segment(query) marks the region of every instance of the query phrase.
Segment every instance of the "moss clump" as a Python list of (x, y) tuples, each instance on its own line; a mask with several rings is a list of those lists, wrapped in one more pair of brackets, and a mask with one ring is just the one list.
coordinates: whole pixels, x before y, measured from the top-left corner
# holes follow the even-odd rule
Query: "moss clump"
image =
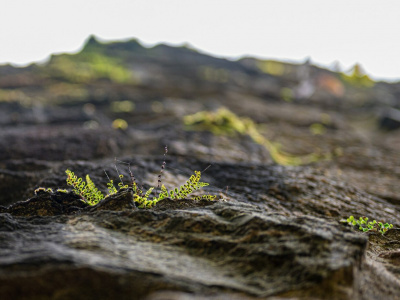
[(209, 131), (216, 135), (227, 135), (232, 136), (240, 134), (250, 136), (254, 142), (264, 146), (269, 152), (273, 160), (277, 163), (283, 165), (301, 165), (328, 159), (332, 157), (331, 153), (322, 154), (318, 153), (309, 153), (311, 154), (301, 156), (293, 155), (282, 150), (282, 146), (278, 143), (272, 142), (263, 136), (259, 131), (256, 124), (250, 118), (240, 118), (232, 112), (225, 108), (221, 108), (214, 112), (203, 111), (190, 115), (184, 117), (184, 123), (186, 126), (187, 130)]
[(363, 70), (361, 66), (357, 63), (353, 68), (351, 74), (347, 75), (342, 73), (341, 77), (343, 80), (351, 85), (358, 87), (369, 88), (373, 87), (376, 83), (371, 79), (369, 77)]
[(72, 83), (88, 83), (95, 80), (102, 79), (107, 79), (116, 83), (123, 83), (132, 82), (134, 78), (131, 72), (127, 69), (115, 58), (110, 57), (103, 54), (91, 51), (93, 52), (83, 52), (73, 55), (64, 54), (52, 57), (47, 67), (50, 77), (62, 79)]

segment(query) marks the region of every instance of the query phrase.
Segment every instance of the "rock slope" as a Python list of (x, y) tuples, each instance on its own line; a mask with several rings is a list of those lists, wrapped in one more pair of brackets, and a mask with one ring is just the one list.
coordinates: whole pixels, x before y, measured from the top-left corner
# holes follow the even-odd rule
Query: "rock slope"
[[(136, 41), (102, 44), (92, 37), (79, 54), (53, 56), (47, 64), (18, 68), (0, 65), (0, 299), (352, 299), (400, 299), (399, 259), (400, 161), (398, 155), (400, 132), (394, 128), (381, 129), (386, 107), (392, 112), (400, 108), (398, 84), (372, 82), (361, 74), (346, 75), (312, 66), (309, 62), (296, 65), (247, 58), (237, 61), (215, 58), (184, 47), (175, 48), (163, 45), (148, 49)], [(205, 192), (218, 195), (216, 202), (165, 199), (152, 209), (140, 209), (135, 206), (130, 188), (123, 190), (90, 208), (75, 193), (56, 191), (66, 188), (65, 169), (73, 170), (80, 178), (88, 174), (103, 193), (107, 190), (105, 169), (111, 178), (119, 178), (114, 169), (115, 157), (126, 184), (129, 177), (126, 162), (130, 164), (137, 180), (146, 187), (156, 186), (165, 144), (169, 149), (162, 181), (169, 188), (183, 184), (194, 170), (203, 171), (201, 180), (210, 183)], [(220, 133), (189, 130), (184, 117), (202, 111), (213, 113), (222, 107), (237, 115), (241, 122), (263, 137), (264, 145), (245, 132), (239, 133), (231, 118), (219, 123)], [(395, 226), (384, 235), (374, 232), (364, 233), (339, 222), (350, 215), (363, 216), (391, 223)], [(282, 157), (302, 157), (312, 154), (330, 154), (307, 165), (285, 166), (276, 163), (276, 153)], [(307, 81), (315, 89), (308, 96), (300, 89)]]

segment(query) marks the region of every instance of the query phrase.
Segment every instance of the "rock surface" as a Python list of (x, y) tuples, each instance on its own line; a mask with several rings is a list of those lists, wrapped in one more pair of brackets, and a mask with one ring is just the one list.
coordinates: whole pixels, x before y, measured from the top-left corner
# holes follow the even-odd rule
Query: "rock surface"
[(1, 216), (1, 248), (0, 295), (2, 299), (14, 298), (27, 299), (93, 299), (106, 299), (118, 297), (122, 299), (157, 299), (158, 295), (167, 291), (180, 291), (171, 294), (170, 299), (193, 295), (206, 297), (248, 299), (254, 297), (302, 298), (339, 299), (376, 299), (384, 296), (394, 300), (400, 291), (398, 268), (394, 263), (398, 257), (398, 229), (391, 230), (384, 236), (374, 233), (368, 236), (352, 230), (338, 222), (343, 215), (358, 214), (391, 221), (399, 227), (396, 217), (399, 213), (397, 207), (354, 188), (328, 179), (311, 168), (298, 167), (290, 169), (276, 166), (240, 166), (222, 164), (215, 166), (214, 176), (221, 182), (230, 182), (232, 187), (222, 199), (212, 202), (178, 201), (168, 200), (161, 202), (153, 209), (134, 209), (130, 192), (121, 192), (102, 201), (98, 208), (75, 204), (77, 197), (73, 194), (41, 192), (29, 200), (3, 208)]
[[(349, 77), (306, 64), (301, 66), (281, 64), (286, 71), (280, 75), (268, 73), (268, 62), (247, 58), (236, 62), (211, 57), (183, 47), (175, 48), (162, 45), (148, 49), (133, 41), (103, 45), (92, 37), (80, 54), (68, 56), (76, 66), (73, 75), (63, 72), (64, 56), (54, 56), (47, 65), (16, 69), (10, 66), (0, 66), (0, 295), (0, 299), (356, 299), (400, 299), (400, 221), (400, 162), (399, 157), (400, 131), (380, 131), (378, 111), (386, 107), (399, 108), (399, 84), (375, 83), (371, 88), (349, 83)], [(195, 170), (202, 171), (202, 181), (210, 183), (205, 192), (219, 196), (216, 201), (162, 200), (153, 209), (140, 209), (135, 206), (131, 189), (125, 189), (90, 207), (76, 193), (57, 191), (66, 188), (65, 169), (73, 170), (80, 178), (88, 174), (103, 193), (107, 190), (105, 169), (111, 178), (119, 178), (114, 169), (115, 157), (125, 184), (129, 176), (127, 164), (131, 166), (137, 181), (146, 188), (157, 185), (157, 177), (163, 160), (162, 149), (167, 144), (169, 148), (162, 180), (168, 189), (182, 185)], [(258, 132), (276, 148), (266, 148), (246, 134), (216, 135), (209, 132), (187, 130), (183, 117), (203, 110), (212, 111), (223, 106), (245, 120), (250, 119), (256, 124)], [(384, 235), (374, 232), (363, 233), (339, 221), (351, 215), (362, 216), (391, 223), (395, 226)], [(292, 157), (301, 157), (313, 153), (330, 154), (329, 159), (321, 159), (307, 165), (284, 166), (274, 163), (271, 149)], [(92, 54), (107, 56), (108, 72), (84, 77), (79, 67), (86, 63), (90, 70)], [(307, 97), (299, 90), (308, 79), (314, 90)]]

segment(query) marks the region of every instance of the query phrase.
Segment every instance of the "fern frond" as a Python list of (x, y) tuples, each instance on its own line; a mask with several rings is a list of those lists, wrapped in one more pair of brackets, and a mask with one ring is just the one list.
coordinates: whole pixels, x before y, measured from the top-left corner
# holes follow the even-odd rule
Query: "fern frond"
[(153, 190), (155, 188), (151, 186), (143, 196), (138, 194), (134, 194), (134, 199), (133, 199), (138, 205), (139, 203), (139, 208), (148, 208), (153, 206), (160, 200), (157, 198), (152, 199), (154, 200), (148, 200), (148, 198)]
[(113, 180), (110, 180), (108, 184), (107, 182), (107, 187), (109, 192), (109, 196), (110, 195), (117, 193), (117, 190), (114, 185)]
[(143, 197), (144, 200), (147, 201), (147, 199), (150, 195), (154, 188), (155, 187), (152, 187), (148, 189), (148, 190)]
[(105, 169), (104, 171), (109, 181), (107, 184), (107, 188), (109, 192), (107, 196), (110, 195), (117, 193), (117, 189), (115, 188), (113, 180), (111, 179), (110, 178), (107, 173)]
[(86, 188), (84, 192), (84, 197), (88, 200), (89, 204), (94, 205), (104, 198), (104, 195), (98, 190), (93, 182), (90, 178), (89, 175), (86, 175)]
[(67, 181), (66, 179), (67, 184), (73, 187), (73, 191), (77, 194), (84, 198), (86, 202), (90, 205), (94, 205), (104, 198), (103, 194), (96, 188), (93, 182), (90, 178), (89, 175), (86, 175), (86, 182), (81, 179), (83, 178), (78, 178), (73, 172), (68, 169), (66, 171), (67, 177)]
[(137, 194), (143, 196), (143, 191), (139, 188), (134, 175), (130, 167), (130, 163), (128, 163), (128, 168), (129, 174), (131, 179), (132, 187), (134, 194)]
[(169, 195), (169, 193), (164, 184), (161, 187), (161, 191), (158, 197), (156, 198), (154, 199), (158, 201), (159, 201), (163, 199), (168, 197)]
[(78, 180), (77, 176), (71, 171), (68, 168), (66, 171), (67, 177), (66, 181), (68, 185), (72, 186), (74, 188), (73, 191), (77, 194), (83, 196), (83, 194), (81, 194), (81, 192), (79, 188), (79, 185), (82, 180), (83, 179), (79, 178), (81, 180)]
[(195, 175), (191, 175), (184, 185), (180, 186), (179, 188), (175, 188), (174, 190), (170, 192), (170, 196), (173, 200), (172, 196), (177, 199), (182, 199), (186, 198), (193, 192), (204, 187), (209, 185), (210, 184), (204, 182), (200, 182), (201, 176), (201, 172), (199, 171), (194, 171)]

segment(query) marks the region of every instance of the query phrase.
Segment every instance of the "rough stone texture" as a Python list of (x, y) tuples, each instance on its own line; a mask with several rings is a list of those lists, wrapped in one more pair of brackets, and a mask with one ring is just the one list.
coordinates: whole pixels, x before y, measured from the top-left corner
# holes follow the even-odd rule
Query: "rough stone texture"
[[(331, 181), (309, 168), (299, 167), (290, 169), (277, 166), (241, 166), (240, 171), (232, 165), (214, 165), (214, 175), (222, 182), (231, 182), (232, 189), (216, 202), (176, 201), (166, 199), (153, 209), (133, 210), (132, 191), (125, 190), (104, 200), (93, 208), (78, 207), (74, 203), (78, 198), (73, 194), (40, 192), (28, 201), (11, 205), (1, 215), (1, 246), (0, 297), (6, 299), (19, 296), (23, 299), (67, 299), (76, 297), (80, 299), (106, 299), (117, 297), (124, 299), (155, 299), (166, 290), (206, 297), (247, 299), (246, 297), (270, 297), (304, 299), (311, 297), (319, 299), (375, 299), (384, 295), (388, 299), (395, 299), (400, 289), (395, 261), (398, 257), (399, 246), (397, 230), (390, 230), (385, 237), (371, 233), (367, 249), (368, 235), (356, 232), (338, 222), (341, 216), (352, 214), (366, 215), (379, 219), (394, 220), (399, 211), (395, 206), (338, 182)], [(171, 299), (180, 299), (179, 293), (170, 295)], [(58, 206), (70, 206), (70, 210)], [(21, 219), (21, 215), (32, 215)]]
[[(121, 59), (140, 81), (120, 84), (106, 78), (73, 84), (62, 77), (51, 77), (51, 66), (55, 58), (46, 65), (23, 68), (0, 66), (0, 185), (0, 299), (230, 299), (394, 299), (400, 299), (400, 235), (399, 231), (400, 189), (399, 130), (383, 131), (379, 129), (379, 112), (388, 106), (399, 109), (399, 84), (377, 83), (371, 89), (345, 83), (338, 74), (312, 66), (283, 64), (289, 71), (280, 77), (267, 74), (258, 68), (259, 61), (249, 58), (235, 62), (211, 57), (186, 48), (175, 48), (162, 45), (147, 50), (135, 41), (102, 45), (92, 38), (85, 47), (101, 47), (100, 53)], [(165, 144), (169, 148), (162, 182), (169, 188), (180, 186), (196, 170), (202, 171), (202, 181), (209, 182), (206, 192), (219, 196), (217, 202), (163, 199), (154, 209), (138, 209), (132, 201), (132, 189), (125, 189), (92, 207), (87, 205), (75, 194), (56, 191), (66, 188), (65, 170), (70, 169), (81, 178), (88, 174), (103, 193), (107, 190), (104, 169), (116, 181), (115, 158), (130, 164), (137, 180), (145, 188), (156, 186)], [(182, 121), (185, 115), (224, 106), (241, 117), (252, 118), (263, 136), (293, 155), (305, 155), (312, 152), (332, 153), (331, 159), (297, 167), (280, 166), (273, 163), (269, 151), (246, 136), (213, 135), (209, 132), (189, 132)], [(307, 99), (282, 99), (282, 89), (289, 88), (295, 91), (306, 67), (314, 84), (331, 75), (343, 86), (344, 94), (338, 97), (317, 84), (316, 92)], [(339, 222), (350, 215), (363, 216), (395, 224), (384, 236), (376, 233), (363, 233)], [(132, 111), (119, 112), (112, 109), (115, 101), (130, 101), (135, 105)], [(204, 68), (226, 72), (227, 80), (204, 77)], [(124, 130), (112, 127), (113, 120), (125, 119), (129, 127)], [(129, 177), (126, 163), (118, 163), (125, 184)], [(323, 124), (323, 131), (317, 134), (310, 131), (314, 123)], [(33, 192), (38, 187), (52, 188), (55, 192), (45, 191)]]
[[(336, 290), (338, 285), (350, 289), (354, 287), (355, 281), (353, 270), (360, 262), (368, 239), (344, 229), (337, 222), (309, 216), (288, 216), (278, 213), (265, 213), (256, 205), (226, 202), (217, 202), (209, 207), (182, 209), (126, 211), (120, 212), (107, 211), (60, 218), (48, 217), (32, 217), (27, 221), (4, 214), (4, 228), (1, 234), (2, 246), (2, 263), (0, 296), (8, 299), (24, 284), (25, 296), (46, 297), (58, 297), (41, 288), (41, 281), (45, 280), (46, 285), (54, 286), (60, 279), (51, 275), (62, 267), (65, 278), (74, 277), (85, 283), (88, 289), (98, 285), (97, 297), (104, 299), (111, 296), (116, 297), (119, 291), (126, 291), (125, 297), (138, 299), (152, 292), (167, 289), (178, 289), (182, 291), (204, 294), (239, 292), (254, 296), (267, 296), (305, 288), (318, 290), (321, 284)], [(60, 286), (58, 292), (68, 298), (79, 294), (82, 286), (68, 287)], [(336, 291), (333, 297), (337, 299), (350, 296), (345, 292)], [(22, 265), (25, 275), (20, 274)], [(30, 244), (28, 250), (23, 246)], [(110, 276), (112, 284), (107, 283)], [(5, 255), (12, 252), (12, 257)], [(104, 295), (100, 290), (107, 291)]]

